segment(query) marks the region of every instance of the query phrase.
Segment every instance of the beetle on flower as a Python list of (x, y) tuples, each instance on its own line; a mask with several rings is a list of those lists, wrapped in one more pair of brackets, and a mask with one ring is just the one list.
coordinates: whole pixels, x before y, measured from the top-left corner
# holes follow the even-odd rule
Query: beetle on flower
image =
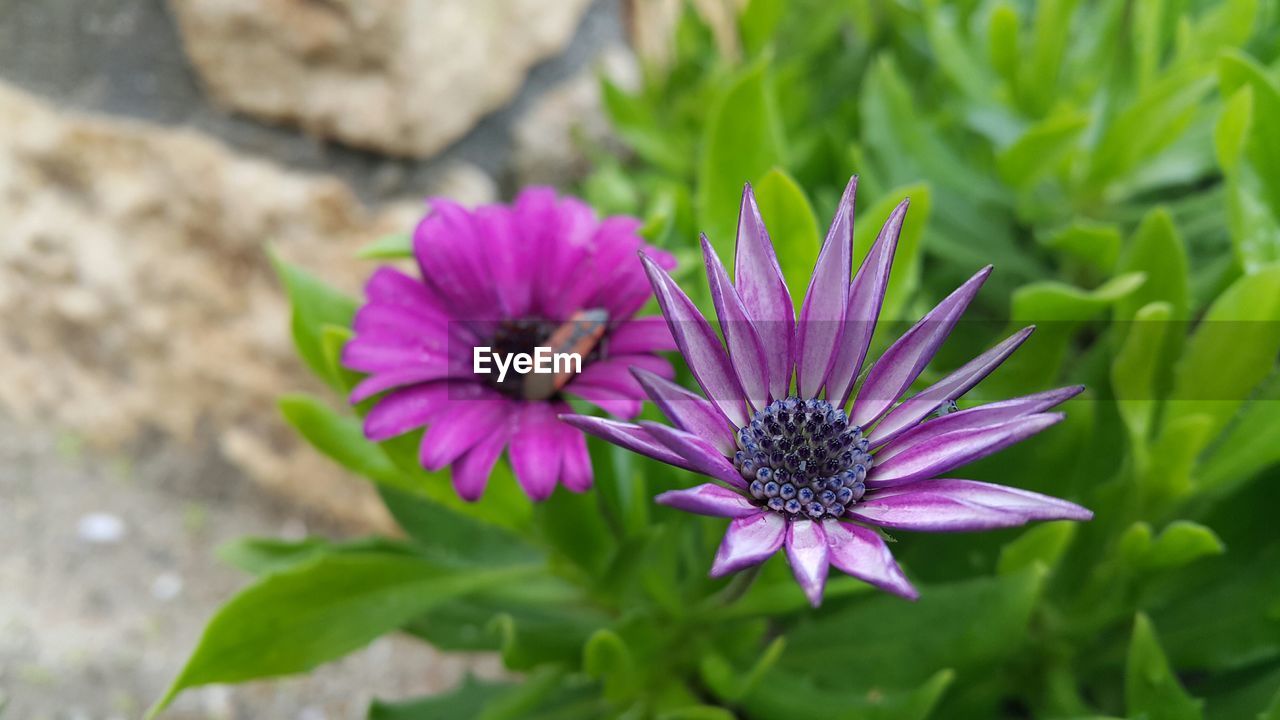
[(1067, 501), (1019, 489), (940, 475), (1022, 440), (1060, 421), (1063, 415), (1046, 411), (1081, 392), (1079, 385), (947, 413), (954, 402), (1001, 364), (1034, 330), (1026, 327), (925, 389), (899, 402), (949, 335), (992, 269), (983, 268), (925, 315), (878, 358), (855, 391), (881, 309), (908, 200), (897, 205), (850, 282), (856, 176), (848, 184), (820, 253), (798, 318), (750, 186), (745, 187), (739, 221), (733, 283), (704, 235), (702, 245), (709, 283), (724, 342), (658, 262), (642, 253), (641, 259), (676, 343), (704, 394), (700, 396), (640, 367), (632, 371), (649, 396), (676, 426), (571, 415), (565, 421), (618, 445), (719, 481), (661, 494), (657, 502), (694, 513), (732, 518), (710, 570), (717, 577), (757, 565), (784, 547), (795, 577), (814, 607), (820, 604), (830, 566), (911, 600), (919, 596), (894, 559), (879, 529), (936, 532), (981, 530), (1021, 525), (1034, 520), (1089, 520), (1093, 513)]

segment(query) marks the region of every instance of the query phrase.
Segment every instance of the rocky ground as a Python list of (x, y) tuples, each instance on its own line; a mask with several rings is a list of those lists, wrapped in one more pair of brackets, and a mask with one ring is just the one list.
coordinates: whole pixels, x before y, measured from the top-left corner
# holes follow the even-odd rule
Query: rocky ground
[[(290, 353), (285, 306), (267, 261), (266, 245), (351, 291), (369, 269), (349, 259), (354, 248), (388, 231), (407, 228), (430, 192), (478, 202), (505, 196), (523, 182), (563, 182), (584, 169), (579, 139), (603, 134), (594, 74), (602, 65), (621, 78), (634, 77), (621, 0), (268, 0), (0, 0), (0, 377), (0, 662), (0, 718), (136, 718), (176, 672), (210, 613), (245, 580), (212, 556), (218, 544), (242, 535), (357, 535), (386, 525), (368, 489), (302, 449), (276, 417), (274, 395), (313, 387)], [(420, 645), (391, 638), (306, 678), (189, 693), (166, 718), (356, 718), (372, 696), (400, 697), (448, 688), (466, 672), (497, 673), (493, 658), (442, 658)]]

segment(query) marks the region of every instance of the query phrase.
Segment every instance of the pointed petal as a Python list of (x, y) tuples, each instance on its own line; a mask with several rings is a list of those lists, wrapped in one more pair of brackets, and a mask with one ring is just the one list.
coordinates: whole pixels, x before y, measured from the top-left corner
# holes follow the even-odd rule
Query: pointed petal
[(882, 463), (902, 452), (948, 432), (1001, 424), (1015, 418), (1043, 412), (1077, 395), (1084, 390), (1084, 386), (1076, 385), (978, 406), (955, 412), (928, 421), (915, 426), (885, 444), (875, 454), (876, 462)]
[(733, 464), (729, 461), (708, 442), (692, 434), (653, 422), (641, 421), (639, 424), (649, 435), (668, 449), (682, 457), (693, 470), (739, 488), (746, 488), (747, 484)]
[(656, 502), (688, 512), (710, 516), (738, 518), (759, 513), (760, 509), (739, 493), (712, 483), (705, 483), (688, 489), (676, 490), (661, 493), (655, 498)]
[(827, 381), (827, 398), (839, 407), (845, 407), (861, 369), (878, 321), (889, 279), (894, 256), (910, 199), (904, 199), (894, 210), (882, 228), (854, 278), (849, 290), (848, 306), (845, 317), (839, 352)]
[(574, 381), (563, 389), (566, 394), (579, 398), (595, 405), (615, 417), (631, 419), (640, 414), (643, 404), (642, 400), (612, 388), (604, 387), (580, 381)]
[(779, 515), (772, 512), (759, 512), (755, 514), (735, 519), (729, 524), (717, 553), (710, 572), (711, 577), (720, 577), (760, 563), (772, 556), (781, 546), (784, 540), (787, 522)]
[(795, 577), (812, 606), (816, 608), (821, 604), (829, 567), (828, 554), (828, 542), (822, 525), (812, 520), (802, 519), (788, 523), (785, 545), (788, 559)]
[(828, 519), (823, 522), (829, 549), (829, 563), (845, 573), (881, 589), (911, 600), (917, 599), (919, 594), (905, 576), (882, 537), (872, 529), (845, 522)]
[(609, 355), (619, 355), (645, 353), (660, 351), (677, 350), (676, 345), (669, 328), (663, 318), (656, 316), (636, 318), (622, 324), (610, 331), (605, 341)]
[(505, 399), (478, 399), (464, 402), (452, 402), (449, 410), (435, 419), (424, 434), (420, 445), (419, 459), (424, 468), (431, 471), (439, 470), (453, 462), (465, 452), (493, 433), (493, 428), (503, 423), (513, 404)]
[(707, 398), (715, 404), (735, 426), (741, 426), (746, 420), (744, 396), (736, 375), (718, 337), (690, 299), (654, 261), (642, 254), (641, 258), (664, 316), (675, 340), (691, 371)]
[(452, 468), (452, 481), (456, 491), (461, 498), (467, 501), (476, 501), (482, 496), (493, 468), (507, 442), (509, 436), (505, 429), (493, 433), (480, 441), (455, 462)]
[(735, 254), (735, 285), (763, 343), (767, 358), (770, 395), (772, 399), (781, 399), (789, 394), (794, 357), (793, 342), (795, 319), (794, 307), (779, 264), (750, 185), (744, 187), (740, 212)]
[(888, 349), (872, 367), (855, 400), (850, 422), (865, 428), (884, 414), (922, 372), (949, 334), (991, 271), (991, 266), (987, 266), (972, 277), (931, 310)]
[(882, 462), (878, 460), (868, 475), (866, 482), (868, 488), (896, 486), (932, 477), (985, 457), (1035, 434), (1061, 421), (1064, 416), (1055, 412), (1023, 416), (996, 425), (954, 430), (918, 443)]
[(659, 443), (640, 427), (633, 424), (599, 417), (571, 414), (564, 414), (559, 417), (564, 422), (580, 430), (626, 449), (676, 467), (697, 472), (686, 460)]
[(385, 440), (424, 426), (445, 410), (450, 390), (448, 382), (433, 382), (416, 385), (392, 392), (377, 402), (365, 417), (363, 428), (366, 437), (375, 441)]
[(756, 410), (767, 405), (769, 393), (767, 360), (761, 340), (737, 291), (730, 282), (724, 267), (705, 235), (701, 235), (701, 241), (708, 280), (713, 302), (722, 332), (729, 350), (729, 357), (748, 401)]
[(735, 450), (734, 431), (722, 415), (711, 403), (694, 393), (651, 372), (634, 367), (633, 374), (650, 398), (669, 419), (681, 429), (708, 441), (724, 456), (731, 456)]
[(847, 309), (851, 263), (854, 202), (857, 180), (855, 175), (847, 186), (818, 257), (802, 307), (796, 331), (796, 367), (797, 387), (802, 398), (816, 397), (825, 382), (837, 355)]
[[(575, 427), (561, 421), (557, 423), (563, 455), (560, 481), (568, 489), (574, 492), (585, 492), (593, 485), (593, 470), (584, 434)], [(552, 404), (558, 420), (559, 414), (572, 412), (568, 403), (557, 402)]]
[(954, 371), (938, 382), (908, 399), (889, 412), (872, 430), (868, 437), (871, 447), (877, 447), (915, 426), (941, 405), (962, 396), (1005, 361), (1034, 331), (1034, 325), (1021, 330)]
[(1085, 521), (1094, 517), (1092, 512), (1071, 502), (1021, 489), (967, 480), (939, 479), (914, 483), (876, 492), (850, 510), (851, 516), (885, 528), (930, 532), (950, 532), (982, 530), (1018, 526), (1034, 520), (1068, 520)]
[(533, 501), (545, 500), (554, 491), (562, 464), (563, 448), (559, 428), (560, 422), (548, 403), (530, 402), (516, 408), (509, 451), (512, 468), (518, 482)]

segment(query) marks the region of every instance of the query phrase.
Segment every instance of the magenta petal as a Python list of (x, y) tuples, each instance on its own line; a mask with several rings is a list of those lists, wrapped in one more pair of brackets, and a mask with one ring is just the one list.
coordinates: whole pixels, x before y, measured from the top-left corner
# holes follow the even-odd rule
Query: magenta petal
[(677, 346), (663, 317), (652, 316), (639, 318), (623, 323), (609, 333), (605, 342), (609, 353), (621, 355), (639, 353), (646, 353), (658, 351), (675, 350)]
[(390, 389), (437, 380), (445, 380), (448, 376), (448, 369), (438, 366), (412, 366), (370, 375), (358, 383), (349, 394), (349, 402), (353, 404), (362, 402)]
[(385, 440), (424, 426), (446, 409), (451, 384), (446, 381), (416, 385), (390, 393), (375, 404), (364, 419), (364, 435), (375, 442)]
[(696, 514), (721, 517), (739, 518), (759, 513), (761, 510), (740, 494), (716, 484), (705, 483), (692, 488), (665, 492), (658, 495), (654, 500), (658, 503)]
[(1077, 395), (1084, 390), (1084, 386), (1076, 385), (978, 406), (955, 412), (917, 425), (888, 442), (878, 450), (875, 456), (877, 462), (883, 463), (902, 452), (939, 436), (953, 431), (1001, 424), (1015, 418), (1042, 412), (1056, 406)]
[(469, 501), (476, 501), (482, 496), (493, 468), (508, 440), (508, 433), (503, 430), (494, 432), (480, 441), (453, 464), (452, 471), (452, 480), (455, 490), (462, 499)]
[(839, 351), (827, 379), (827, 398), (838, 407), (845, 407), (861, 369), (879, 318), (890, 276), (894, 256), (909, 202), (906, 198), (894, 210), (883, 226), (855, 276), (849, 290), (848, 306), (845, 316)]
[(695, 471), (740, 488), (745, 488), (747, 484), (738, 471), (715, 447), (705, 440), (690, 433), (653, 422), (642, 421), (638, 424), (657, 441), (685, 459), (685, 466), (690, 467)]
[(582, 431), (629, 450), (670, 465), (697, 472), (685, 459), (658, 442), (643, 429), (633, 424), (593, 416), (565, 414), (559, 417), (564, 422)]
[(882, 537), (874, 530), (849, 523), (828, 519), (823, 522), (829, 550), (829, 563), (845, 573), (881, 589), (912, 600), (918, 599), (919, 594), (905, 576)]
[(495, 427), (501, 425), (511, 408), (512, 403), (504, 399), (485, 399), (454, 403), (449, 411), (439, 415), (424, 434), (420, 446), (419, 459), (425, 469), (435, 471), (448, 465), (479, 442), (493, 433)]
[(872, 430), (868, 437), (872, 448), (879, 446), (913, 427), (943, 404), (962, 396), (1005, 361), (1033, 332), (1034, 325), (1021, 330), (954, 371), (938, 382), (908, 399), (889, 412)]
[(689, 298), (674, 282), (666, 272), (647, 256), (640, 255), (664, 316), (686, 362), (707, 398), (713, 402), (736, 427), (746, 422), (743, 392), (732, 366), (716, 334)]
[(1061, 421), (1064, 415), (1052, 413), (1044, 413), (1018, 417), (996, 425), (954, 430), (920, 442), (886, 460), (877, 462), (868, 475), (866, 482), (868, 489), (900, 485), (931, 477), (974, 461), (1003, 449)]
[(847, 186), (815, 265), (796, 329), (796, 370), (797, 388), (801, 398), (817, 397), (838, 354), (848, 300), (851, 261), (854, 202), (857, 180), (855, 175)]
[(793, 521), (788, 524), (785, 542), (787, 556), (795, 578), (813, 607), (817, 607), (821, 604), (829, 567), (827, 538), (822, 525), (812, 520), (803, 519)]
[(932, 532), (972, 531), (1018, 526), (1034, 520), (1069, 520), (1084, 521), (1093, 518), (1092, 512), (1071, 502), (1025, 490), (968, 480), (939, 479), (914, 483), (876, 492), (849, 510), (852, 516), (870, 523), (892, 529)]
[(561, 434), (559, 430), (560, 422), (547, 403), (527, 403), (516, 409), (509, 451), (512, 468), (518, 482), (532, 500), (538, 501), (545, 500), (554, 491), (561, 468), (563, 452)]
[(720, 577), (760, 563), (772, 556), (783, 545), (787, 522), (779, 515), (772, 512), (759, 512), (753, 515), (737, 518), (730, 522), (717, 553), (710, 572), (711, 577)]
[(972, 277), (931, 310), (888, 349), (871, 368), (855, 400), (849, 424), (867, 427), (884, 414), (922, 372), (949, 334), (991, 271), (991, 266), (987, 266)]
[(713, 302), (722, 332), (729, 350), (729, 357), (748, 401), (756, 409), (764, 407), (768, 402), (769, 393), (767, 360), (761, 340), (737, 291), (731, 283), (723, 265), (704, 234), (701, 241), (708, 280)]
[(734, 430), (716, 408), (702, 397), (651, 372), (636, 367), (632, 372), (649, 397), (669, 419), (681, 429), (708, 441), (724, 456), (732, 455), (735, 450)]
[(564, 392), (593, 404), (612, 415), (622, 418), (635, 418), (641, 411), (644, 403), (633, 395), (611, 388), (594, 385), (586, 382), (574, 381), (564, 388)]
[(744, 187), (740, 211), (735, 252), (735, 285), (760, 337), (766, 353), (770, 394), (773, 399), (782, 399), (789, 395), (793, 362), (793, 351), (795, 316), (793, 304), (776, 256), (751, 188), (749, 184)]

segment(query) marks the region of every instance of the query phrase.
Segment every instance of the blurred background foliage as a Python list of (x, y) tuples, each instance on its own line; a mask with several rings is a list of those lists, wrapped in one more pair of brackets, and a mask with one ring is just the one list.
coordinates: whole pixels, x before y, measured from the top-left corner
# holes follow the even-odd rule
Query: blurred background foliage
[[(603, 212), (638, 214), (648, 237), (678, 254), (686, 286), (700, 288), (696, 236), (705, 231), (722, 257), (731, 252), (741, 184), (752, 182), (792, 287), (802, 287), (847, 176), (860, 175), (854, 255), (860, 257), (899, 198), (912, 199), (884, 316), (910, 322), (983, 264), (997, 270), (923, 385), (1014, 327), (1035, 322), (1039, 330), (1014, 359), (963, 400), (973, 404), (1068, 383), (1087, 384), (1060, 428), (965, 470), (964, 475), (1081, 500), (1097, 519), (976, 535), (901, 537), (894, 550), (923, 592), (918, 604), (879, 594), (851, 578), (833, 577), (820, 612), (808, 609), (780, 557), (768, 562), (752, 586), (705, 577), (723, 521), (694, 518), (651, 504), (654, 493), (691, 482), (688, 475), (592, 442), (597, 489), (531, 507), (500, 467), (483, 501), (468, 506), (416, 465), (412, 436), (377, 446), (362, 438), (358, 422), (302, 395), (283, 400), (285, 415), (322, 452), (376, 482), (408, 538), (341, 545), (250, 540), (225, 550), (229, 560), (265, 578), (226, 606), (174, 688), (302, 671), (398, 628), (449, 650), (498, 650), (523, 683), (469, 683), (448, 696), (374, 706), (369, 717), (724, 718), (1145, 718), (1149, 720), (1280, 718), (1280, 471), (1280, 69), (1280, 7), (1260, 0), (938, 1), (750, 0), (731, 23), (709, 23), (690, 6), (679, 21), (669, 55), (647, 66), (642, 87), (628, 91), (603, 80), (607, 110), (625, 149), (602, 145), (580, 191)], [(294, 337), (309, 366), (341, 392), (354, 382), (335, 362), (355, 305), (296, 268), (281, 266), (295, 308)], [(259, 652), (249, 669), (238, 654), (247, 642)], [(345, 627), (316, 636), (306, 621)], [(278, 639), (246, 641), (266, 626)], [(902, 330), (887, 322), (879, 343)]]

